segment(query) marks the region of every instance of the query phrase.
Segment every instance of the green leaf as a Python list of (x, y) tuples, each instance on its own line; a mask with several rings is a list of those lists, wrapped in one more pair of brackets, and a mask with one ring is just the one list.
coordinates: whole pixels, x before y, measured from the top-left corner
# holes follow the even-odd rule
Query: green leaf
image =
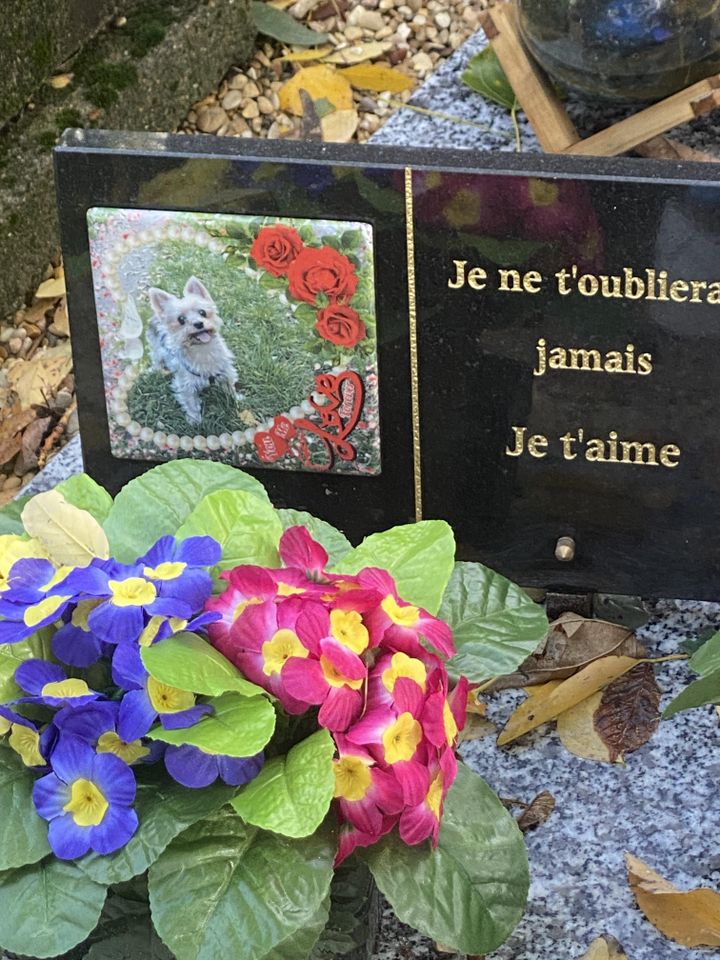
[(135, 807), (139, 822), (138, 830), (125, 847), (110, 856), (91, 854), (78, 861), (78, 868), (91, 879), (108, 884), (122, 883), (144, 872), (179, 833), (198, 821), (214, 813), (233, 796), (234, 789), (223, 784), (215, 784), (201, 790), (191, 790), (159, 776), (154, 771), (147, 782), (139, 783)]
[(0, 748), (0, 810), (2, 810), (3, 840), (0, 846), (0, 870), (3, 871), (39, 861), (50, 853), (47, 837), (47, 823), (37, 814), (32, 799), (32, 790), (37, 774), (30, 771), (15, 752), (3, 744)]
[(211, 536), (220, 543), (222, 550), (222, 560), (212, 570), (216, 578), (222, 570), (230, 569), (240, 564), (256, 564), (262, 566), (275, 566), (279, 563), (277, 549), (282, 530), (280, 519), (273, 507), (252, 494), (238, 490), (218, 490), (203, 498), (177, 531), (177, 538), (196, 536)]
[(509, 110), (515, 110), (518, 106), (517, 99), (493, 48), (489, 46), (471, 58), (466, 69), (462, 75), (463, 82), (485, 98)]
[(258, 32), (289, 45), (313, 46), (325, 43), (329, 34), (310, 30), (289, 14), (271, 6), (261, 0), (251, 0), (250, 6), (252, 15)]
[(244, 678), (238, 669), (208, 642), (196, 634), (188, 633), (179, 633), (149, 647), (141, 648), (141, 656), (145, 667), (151, 676), (161, 682), (182, 690), (210, 696), (217, 696), (223, 693), (233, 691), (246, 696), (256, 696), (263, 693), (262, 689)]
[(179, 460), (162, 464), (131, 481), (118, 493), (104, 525), (110, 543), (112, 556), (123, 562), (131, 562), (148, 549), (163, 535), (174, 534), (190, 515), (205, 495), (217, 490), (243, 490), (268, 504), (268, 497), (262, 485), (252, 477), (233, 467), (211, 461)]
[(690, 668), (704, 677), (720, 668), (720, 632), (716, 633), (694, 653), (689, 662)]
[(308, 920), (302, 928), (295, 931), (285, 940), (265, 955), (261, 960), (309, 960), (314, 949), (328, 922), (330, 906), (330, 899), (328, 895), (322, 903), (312, 918)]
[(106, 887), (84, 875), (75, 863), (49, 857), (43, 861), (0, 874), (0, 946), (13, 953), (40, 958), (54, 957), (65, 953), (84, 940), (96, 926), (106, 897)]
[(431, 851), (428, 845), (408, 847), (394, 834), (362, 853), (381, 891), (389, 900), (399, 919), (436, 941), (471, 955), (492, 953), (504, 942), (522, 917), (529, 887), (528, 860), (523, 838), (514, 820), (487, 784), (461, 763), (458, 778), (448, 794), (437, 850)]
[(326, 730), (320, 730), (291, 749), (285, 757), (278, 757), (268, 762), (258, 776), (244, 788), (232, 802), (234, 808), (246, 822), (288, 837), (300, 838), (314, 833), (324, 819), (333, 797), (334, 785), (333, 763), (334, 745), (332, 738)]
[(329, 565), (334, 566), (352, 550), (352, 545), (345, 535), (330, 524), (304, 511), (288, 509), (280, 509), (278, 511), (284, 530), (296, 525), (302, 525), (306, 527), (312, 537), (324, 547), (329, 556)]
[(51, 659), (51, 650), (50, 641), (55, 632), (54, 628), (44, 628), (24, 640), (13, 644), (0, 644), (0, 702), (5, 703), (24, 694), (14, 680), (15, 672), (21, 663), (29, 659)]
[(113, 505), (113, 500), (109, 493), (88, 475), (83, 473), (72, 476), (58, 484), (56, 488), (64, 497), (67, 502), (90, 513), (100, 524), (104, 523)]
[(21, 514), (24, 507), (31, 498), (31, 496), (26, 496), (12, 501), (0, 509), (0, 536), (5, 535), (22, 535), (26, 533), (21, 519)]
[(355, 574), (365, 567), (378, 567), (387, 569), (396, 580), (399, 596), (404, 600), (422, 607), (432, 614), (437, 612), (454, 565), (455, 543), (451, 527), (443, 520), (427, 520), (412, 524), (398, 526), (369, 536), (356, 548), (344, 557), (338, 566), (343, 573)]
[(166, 960), (173, 960), (172, 955), (159, 938), (154, 929), (147, 900), (147, 888), (143, 900), (138, 900), (115, 894), (113, 887), (109, 892), (98, 926), (90, 937), (91, 947), (82, 960)]
[(193, 726), (185, 729), (172, 730), (156, 727), (147, 734), (150, 738), (174, 745), (191, 744), (213, 754), (221, 754), (240, 758), (254, 756), (267, 745), (274, 731), (276, 718), (275, 710), (269, 700), (264, 697), (247, 697), (234, 693), (228, 693), (209, 701), (214, 708), (214, 713)]
[(479, 683), (492, 677), (513, 672), (538, 646), (547, 634), (548, 622), (544, 610), (521, 589), (502, 576), (478, 563), (457, 563), (454, 569), (443, 598), (439, 616), (452, 626), (457, 654), (447, 665), (452, 677), (464, 675), (472, 682)]
[(303, 840), (291, 840), (246, 827), (238, 816), (230, 812), (224, 812), (213, 820), (208, 820), (187, 831), (173, 843), (151, 868), (149, 875), (150, 904), (155, 925), (162, 939), (179, 960), (215, 960), (219, 957), (235, 957), (244, 960), (282, 960), (289, 955), (278, 949), (296, 936), (305, 936), (308, 925), (318, 925), (318, 914), (327, 897), (331, 879), (334, 843), (325, 831)]
[(668, 719), (680, 712), (709, 704), (720, 703), (720, 668), (713, 671), (689, 684), (670, 704), (663, 713), (663, 719)]

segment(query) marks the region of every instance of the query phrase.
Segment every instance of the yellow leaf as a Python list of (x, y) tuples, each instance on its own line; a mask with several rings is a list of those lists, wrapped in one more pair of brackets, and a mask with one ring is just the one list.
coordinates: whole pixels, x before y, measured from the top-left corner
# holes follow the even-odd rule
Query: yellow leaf
[(56, 489), (34, 496), (24, 507), (21, 516), (26, 532), (46, 549), (51, 559), (60, 565), (86, 566), (95, 558), (107, 559), (109, 555), (109, 544), (103, 529), (91, 514), (68, 503)]
[(486, 716), (487, 708), (487, 704), (477, 698), (475, 690), (469, 690), (467, 696), (466, 712), (469, 714), (475, 714), (482, 717)]
[(333, 68), (325, 65), (317, 65), (302, 69), (286, 82), (279, 92), (280, 109), (302, 117), (303, 109), (299, 90), (304, 89), (314, 101), (325, 99), (338, 111), (351, 110), (353, 106), (352, 89), (348, 81)]
[(63, 89), (71, 83), (74, 77), (74, 73), (65, 73), (63, 74), (53, 76), (48, 79), (48, 84), (55, 89)]
[(627, 957), (622, 947), (614, 937), (601, 937), (593, 941), (588, 951), (580, 960), (627, 960)]
[(284, 55), (272, 61), (276, 63), (289, 61), (294, 62), (302, 62), (322, 59), (324, 57), (334, 49), (331, 45), (315, 48), (304, 48), (296, 50), (292, 50)]
[(680, 891), (641, 861), (629, 853), (625, 855), (629, 883), (639, 907), (651, 923), (667, 937), (686, 946), (707, 946), (720, 947), (720, 893), (705, 887), (685, 892)]
[(43, 282), (38, 289), (36, 293), (37, 298), (42, 299), (55, 299), (64, 295), (66, 291), (64, 277), (52, 278)]
[(410, 77), (397, 69), (383, 64), (361, 64), (348, 67), (339, 72), (356, 88), (380, 92), (387, 91), (397, 93), (412, 89), (415, 81)]
[(335, 64), (357, 64), (369, 60), (376, 59), (393, 48), (393, 43), (388, 41), (370, 41), (365, 43), (350, 45), (339, 49), (324, 58), (324, 63)]
[(324, 142), (333, 142), (346, 143), (351, 141), (357, 129), (359, 122), (359, 114), (354, 108), (347, 110), (337, 110), (322, 117), (321, 122), (322, 137)]
[(602, 699), (603, 693), (599, 691), (593, 695), (560, 714), (557, 719), (557, 731), (561, 741), (566, 748), (575, 755), (585, 759), (608, 763), (612, 762), (609, 749), (595, 729), (594, 722), (594, 717)]
[(634, 658), (619, 656), (610, 656), (593, 662), (578, 673), (563, 681), (547, 694), (543, 692), (545, 685), (516, 709), (498, 738), (498, 746), (506, 745), (576, 705), (637, 665), (640, 661)]

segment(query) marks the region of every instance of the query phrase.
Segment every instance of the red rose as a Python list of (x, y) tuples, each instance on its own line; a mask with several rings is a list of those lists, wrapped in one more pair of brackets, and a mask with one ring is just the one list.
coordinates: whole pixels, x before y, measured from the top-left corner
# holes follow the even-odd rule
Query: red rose
[(358, 280), (353, 263), (346, 257), (331, 247), (325, 246), (321, 248), (306, 247), (298, 255), (291, 265), (288, 271), (289, 292), (294, 298), (315, 305), (318, 294), (323, 294), (333, 303), (342, 300), (349, 300), (356, 291)]
[(250, 255), (256, 262), (258, 266), (266, 270), (274, 276), (281, 276), (287, 273), (290, 266), (305, 245), (295, 229), (278, 224), (272, 227), (263, 228), (258, 234), (250, 250)]
[(315, 327), (321, 337), (336, 345), (344, 347), (354, 347), (366, 337), (366, 328), (357, 311), (348, 306), (339, 304), (332, 304), (318, 312)]

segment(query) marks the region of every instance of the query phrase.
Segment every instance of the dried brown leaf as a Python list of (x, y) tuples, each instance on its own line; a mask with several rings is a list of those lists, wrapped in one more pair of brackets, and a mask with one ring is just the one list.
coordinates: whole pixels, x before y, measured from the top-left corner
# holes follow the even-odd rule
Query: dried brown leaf
[(493, 722), (481, 716), (474, 714), (467, 714), (465, 726), (459, 737), (459, 742), (465, 742), (484, 739), (489, 736), (497, 735), (497, 728)]
[(36, 292), (37, 299), (55, 299), (65, 295), (66, 290), (64, 277), (52, 278), (43, 282)]
[(24, 361), (19, 360), (6, 367), (8, 384), (22, 400), (23, 406), (43, 405), (56, 390), (72, 368), (72, 358), (69, 340), (65, 341), (54, 347), (41, 350), (30, 360)]
[(567, 613), (552, 623), (544, 643), (536, 652), (526, 659), (516, 672), (499, 678), (490, 689), (498, 690), (544, 683), (552, 679), (566, 679), (588, 664), (611, 654), (628, 656), (640, 659), (647, 655), (646, 650), (627, 627), (604, 621), (584, 618), (575, 614)]
[(539, 826), (545, 823), (555, 809), (556, 801), (552, 794), (547, 791), (541, 791), (531, 802), (524, 811), (517, 819), (518, 826), (522, 832), (526, 832)]
[(626, 854), (626, 862), (629, 883), (639, 907), (649, 921), (665, 936), (685, 946), (709, 946), (720, 947), (720, 893), (705, 887), (685, 892), (680, 891), (632, 854)]
[(378, 58), (393, 48), (393, 43), (389, 41), (369, 41), (365, 43), (348, 45), (339, 49), (323, 58), (323, 62), (328, 64), (351, 65)]
[(594, 720), (595, 729), (602, 740), (607, 746), (613, 762), (648, 742), (659, 725), (660, 717), (659, 708), (661, 697), (652, 663), (640, 663), (626, 674), (613, 682), (604, 690)]
[(351, 141), (359, 125), (359, 114), (355, 108), (345, 110), (336, 110), (322, 117), (320, 121), (323, 141), (328, 142), (347, 143)]
[(580, 672), (556, 685), (547, 693), (543, 692), (531, 696), (515, 710), (498, 738), (498, 746), (506, 745), (576, 705), (631, 669), (638, 663), (637, 659), (624, 656), (611, 656), (597, 660), (583, 668)]
[(21, 447), (24, 465), (28, 469), (34, 469), (38, 464), (38, 457), (41, 445), (44, 437), (49, 428), (52, 421), (52, 417), (42, 417), (31, 422), (23, 434)]
[(54, 332), (66, 337), (70, 335), (69, 322), (66, 300), (63, 298), (55, 310), (52, 323)]
[(612, 936), (606, 936), (596, 939), (590, 946), (590, 947), (580, 960), (628, 960), (623, 948), (621, 944)]
[(572, 708), (560, 714), (557, 719), (557, 731), (563, 746), (573, 754), (584, 759), (607, 763), (612, 762), (608, 747), (596, 731), (594, 723), (595, 715), (602, 698), (602, 692), (599, 691)]

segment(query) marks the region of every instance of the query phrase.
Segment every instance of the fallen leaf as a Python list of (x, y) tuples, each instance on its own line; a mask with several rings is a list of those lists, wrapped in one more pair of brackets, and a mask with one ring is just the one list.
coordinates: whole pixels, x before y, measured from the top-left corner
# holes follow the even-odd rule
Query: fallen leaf
[(621, 944), (613, 937), (609, 936), (597, 938), (590, 946), (590, 947), (580, 960), (628, 960), (623, 948)]
[(414, 85), (414, 80), (406, 74), (395, 68), (380, 64), (366, 64), (362, 63), (339, 71), (355, 88), (380, 92), (387, 91), (398, 93), (412, 89)]
[(69, 340), (55, 346), (40, 350), (28, 361), (19, 360), (6, 367), (8, 384), (22, 400), (24, 406), (44, 405), (72, 369), (72, 357)]
[(339, 72), (324, 64), (320, 64), (302, 69), (286, 82), (279, 91), (280, 109), (299, 116), (303, 114), (300, 90), (305, 89), (314, 101), (326, 99), (336, 111), (353, 109), (353, 97), (351, 85)]
[(53, 331), (63, 336), (69, 336), (70, 332), (69, 325), (69, 320), (67, 310), (66, 300), (63, 298), (55, 310), (52, 321)]
[(322, 117), (320, 121), (323, 141), (330, 142), (347, 143), (351, 141), (358, 127), (359, 121), (359, 114), (354, 108), (347, 110), (336, 110)]
[(268, 5), (260, 0), (251, 0), (250, 9), (258, 32), (284, 43), (295, 45), (308, 46), (326, 43), (329, 34), (315, 31), (304, 26), (291, 15), (276, 7)]
[(301, 50), (293, 50), (276, 59), (272, 62), (302, 62), (318, 60), (332, 52), (334, 48), (331, 46), (324, 46), (316, 48), (308, 48)]
[(52, 560), (61, 565), (86, 566), (95, 558), (107, 559), (109, 555), (109, 546), (107, 538), (101, 526), (91, 514), (68, 503), (59, 491), (52, 490), (35, 496), (23, 508), (21, 518), (27, 533), (42, 544)]
[(71, 83), (74, 77), (74, 73), (63, 73), (65, 74), (60, 74), (50, 77), (47, 82), (53, 89), (64, 89)]
[(594, 719), (602, 698), (602, 691), (599, 691), (557, 716), (557, 732), (564, 747), (575, 755), (588, 760), (608, 763), (612, 762), (609, 748), (599, 735), (595, 728)]
[(486, 718), (475, 714), (469, 714), (466, 718), (465, 726), (459, 736), (459, 742), (466, 742), (482, 740), (489, 736), (496, 735), (497, 729), (494, 723)]
[(36, 292), (36, 297), (40, 299), (55, 299), (64, 295), (66, 291), (64, 276), (60, 278), (52, 278), (41, 283)]
[(509, 110), (515, 110), (519, 105), (513, 89), (505, 73), (494, 49), (489, 46), (471, 58), (466, 69), (462, 75), (463, 82), (485, 98)]
[(573, 613), (567, 613), (551, 623), (547, 637), (541, 647), (525, 660), (515, 673), (500, 677), (490, 688), (495, 691), (510, 688), (544, 683), (552, 679), (566, 679), (591, 662), (611, 654), (629, 656), (640, 659), (648, 655), (646, 650), (629, 628), (605, 621), (585, 618)]
[(555, 718), (599, 690), (631, 669), (638, 663), (637, 659), (625, 656), (609, 656), (589, 664), (578, 673), (560, 683), (546, 694), (540, 693), (531, 696), (515, 710), (498, 738), (498, 746), (503, 746), (513, 741), (544, 723)]
[(52, 417), (43, 417), (32, 421), (24, 432), (22, 438), (22, 443), (21, 447), (24, 466), (28, 469), (34, 469), (38, 463), (38, 457), (40, 446), (45, 435), (49, 428), (52, 421)]
[(629, 883), (639, 907), (649, 921), (665, 936), (685, 946), (709, 946), (720, 947), (720, 893), (704, 887), (685, 892), (680, 891), (640, 860), (628, 853), (626, 859)]
[(297, 0), (269, 0), (268, 5), (276, 9), (285, 10), (293, 5)]
[(477, 699), (476, 690), (469, 690), (467, 696), (466, 713), (473, 714), (481, 716), (485, 716), (487, 711), (487, 704)]
[(298, 20), (302, 20), (325, 0), (296, 0), (292, 5), (292, 16)]
[(4, 465), (14, 458), (20, 452), (22, 445), (22, 435), (19, 433), (4, 440), (0, 440), (0, 466)]
[(659, 725), (661, 692), (658, 686), (652, 664), (642, 663), (613, 682), (603, 691), (601, 701), (594, 718), (595, 730), (609, 749), (611, 761), (622, 760), (624, 754), (632, 752), (648, 742)]
[(556, 801), (552, 794), (547, 791), (541, 791), (531, 802), (517, 819), (518, 826), (523, 833), (542, 825), (550, 816), (555, 809)]
[(351, 65), (378, 58), (393, 48), (393, 43), (388, 41), (368, 41), (370, 42), (345, 46), (335, 50), (335, 52), (325, 57), (323, 62), (330, 64), (344, 64)]

